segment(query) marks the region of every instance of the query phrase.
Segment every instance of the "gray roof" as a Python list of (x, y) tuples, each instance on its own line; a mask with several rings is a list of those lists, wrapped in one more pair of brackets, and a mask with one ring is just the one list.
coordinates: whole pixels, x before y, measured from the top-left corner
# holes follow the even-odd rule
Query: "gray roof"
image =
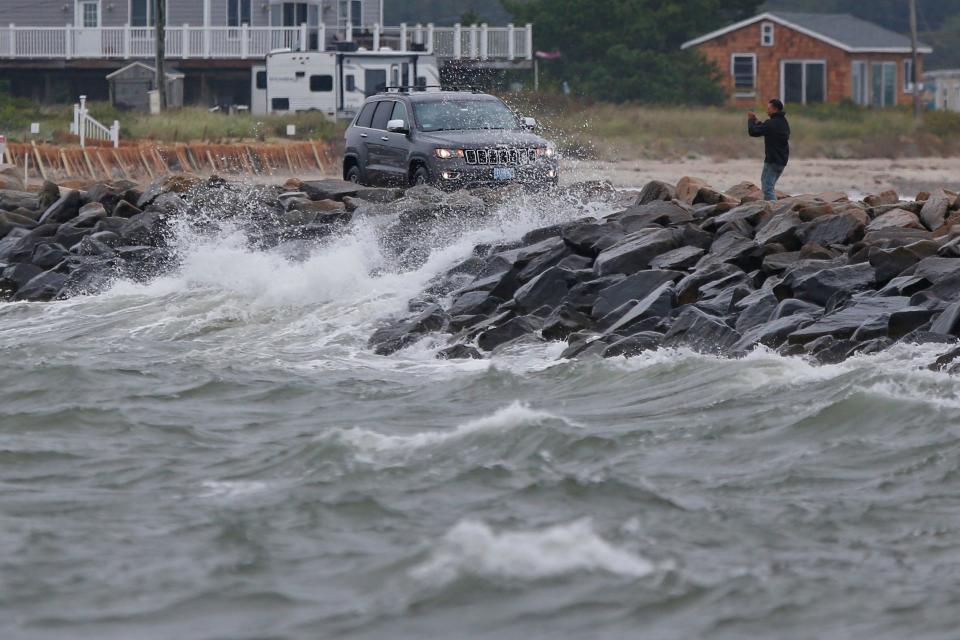
[[(824, 14), (783, 12), (777, 11), (763, 13), (696, 38), (683, 44), (683, 49), (700, 44), (761, 21), (771, 21), (799, 31), (850, 52), (908, 52), (912, 49), (909, 37), (894, 32), (867, 21), (848, 14)], [(919, 53), (933, 53), (928, 45), (918, 42)]]
[[(772, 11), (771, 14), (783, 20), (841, 43), (850, 48), (857, 49), (884, 48), (911, 48), (910, 38), (848, 14), (821, 14)], [(922, 43), (918, 43), (918, 47), (928, 47)]]

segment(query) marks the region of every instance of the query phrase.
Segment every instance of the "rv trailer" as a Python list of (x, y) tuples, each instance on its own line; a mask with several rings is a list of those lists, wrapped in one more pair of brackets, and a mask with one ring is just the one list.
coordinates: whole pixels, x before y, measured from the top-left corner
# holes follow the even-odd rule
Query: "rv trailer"
[(265, 107), (266, 113), (320, 111), (332, 118), (350, 119), (354, 117), (366, 98), (390, 86), (434, 87), (440, 84), (439, 72), (435, 56), (426, 53), (385, 51), (349, 51), (305, 52), (286, 50), (278, 50), (266, 55), (266, 73), (257, 81), (257, 72), (264, 69), (254, 70), (254, 106)]

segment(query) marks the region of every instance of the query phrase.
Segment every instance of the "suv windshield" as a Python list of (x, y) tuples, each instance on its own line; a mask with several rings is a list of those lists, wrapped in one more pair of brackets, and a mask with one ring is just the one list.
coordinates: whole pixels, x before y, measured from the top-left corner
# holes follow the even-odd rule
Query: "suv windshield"
[(518, 129), (518, 121), (512, 112), (499, 100), (445, 100), (434, 102), (414, 102), (414, 112), (421, 131), (429, 132), (451, 130), (504, 129)]

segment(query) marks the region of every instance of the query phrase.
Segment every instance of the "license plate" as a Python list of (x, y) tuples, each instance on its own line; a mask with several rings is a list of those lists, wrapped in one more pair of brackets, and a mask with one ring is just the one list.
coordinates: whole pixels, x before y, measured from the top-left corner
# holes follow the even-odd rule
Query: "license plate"
[(510, 180), (515, 179), (515, 169), (511, 168), (493, 168), (493, 178), (496, 180)]

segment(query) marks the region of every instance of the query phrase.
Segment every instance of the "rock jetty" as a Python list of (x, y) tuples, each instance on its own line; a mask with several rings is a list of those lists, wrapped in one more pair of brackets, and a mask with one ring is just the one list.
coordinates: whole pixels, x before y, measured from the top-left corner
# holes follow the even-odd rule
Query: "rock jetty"
[[(445, 334), (448, 344), (438, 352), (440, 358), (481, 358), (524, 341), (566, 341), (562, 358), (632, 356), (651, 349), (683, 346), (706, 354), (741, 357), (761, 345), (788, 355), (804, 355), (823, 363), (835, 363), (854, 355), (880, 352), (896, 343), (943, 343), (946, 352), (960, 335), (960, 204), (957, 194), (943, 189), (904, 201), (892, 190), (854, 202), (841, 192), (779, 198), (778, 202), (764, 202), (756, 185), (744, 183), (724, 193), (695, 178), (683, 178), (677, 185), (651, 181), (616, 212), (531, 231), (516, 243), (475, 247), (473, 255), (447, 272), (410, 304), (410, 314), (387, 323), (370, 338), (371, 349), (388, 355), (431, 334)], [(931, 367), (960, 370), (959, 349), (949, 351)]]
[[(776, 202), (762, 202), (759, 188), (746, 182), (724, 192), (689, 176), (675, 185), (655, 181), (636, 192), (619, 192), (600, 182), (569, 186), (555, 201), (557, 208), (598, 201), (617, 204), (612, 212), (533, 230), (514, 243), (475, 246), (471, 255), (437, 278), (409, 304), (409, 313), (385, 322), (370, 338), (370, 348), (386, 356), (429, 336), (447, 343), (437, 353), (439, 358), (481, 358), (525, 341), (564, 341), (563, 358), (630, 356), (661, 347), (683, 346), (708, 354), (739, 357), (761, 345), (787, 355), (803, 355), (828, 364), (859, 354), (877, 353), (897, 343), (943, 343), (944, 355), (931, 365), (936, 370), (960, 371), (960, 199), (945, 188), (907, 200), (890, 191), (853, 201), (841, 192), (782, 197)], [(242, 229), (255, 247), (307, 246), (344, 230), (360, 217), (380, 220), (381, 240), (401, 269), (423, 264), (436, 240), (460, 221), (479, 220), (517, 195), (513, 190), (479, 189), (450, 193), (423, 186), (406, 190), (366, 188), (336, 180), (290, 181), (280, 186), (255, 186), (175, 174), (144, 188), (122, 180), (73, 190), (48, 182), (37, 193), (25, 191), (12, 173), (0, 173), (0, 300), (45, 301), (98, 292), (118, 277), (145, 281), (177, 267), (176, 228), (185, 224), (202, 232), (227, 222)]]

